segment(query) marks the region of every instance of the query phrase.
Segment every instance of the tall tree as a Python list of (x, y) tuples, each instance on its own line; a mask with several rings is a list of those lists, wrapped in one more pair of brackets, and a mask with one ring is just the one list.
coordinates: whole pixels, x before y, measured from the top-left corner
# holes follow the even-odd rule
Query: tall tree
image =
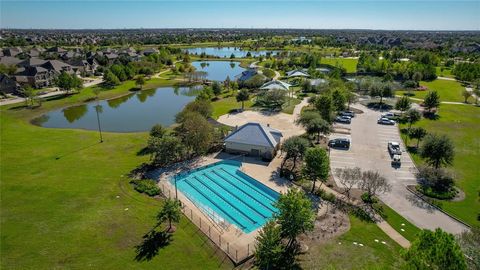
[(249, 93), (247, 89), (242, 89), (237, 93), (236, 98), (237, 102), (241, 102), (242, 104), (242, 112), (244, 109), (244, 102), (249, 100), (250, 96), (249, 97)]
[(306, 151), (304, 160), (305, 164), (303, 168), (303, 173), (307, 178), (313, 182), (311, 193), (313, 193), (315, 189), (315, 184), (318, 179), (322, 182), (326, 182), (328, 178), (329, 172), (329, 160), (327, 152), (322, 148), (316, 147), (314, 148), (310, 148)]
[(467, 269), (467, 267), (464, 256), (460, 248), (456, 242), (454, 236), (441, 230), (438, 227), (435, 231), (425, 230), (419, 233), (416, 239), (412, 243), (411, 247), (404, 252), (403, 256), (406, 262), (406, 265), (408, 269), (456, 269), (460, 270)]
[(391, 190), (391, 186), (388, 182), (386, 178), (377, 171), (369, 171), (371, 170), (362, 172), (361, 182), (360, 185), (360, 189), (364, 191), (366, 196), (366, 200), (364, 199), (367, 203), (373, 203), (375, 198), (378, 194), (388, 192)]
[(320, 140), (321, 134), (325, 135), (329, 135), (332, 130), (331, 124), (326, 121), (322, 118), (320, 117), (316, 117), (318, 118), (311, 119), (305, 126), (307, 133), (312, 134), (317, 134), (317, 143), (320, 143)]
[(467, 263), (470, 267), (470, 269), (480, 269), (480, 227), (473, 226), (470, 231), (465, 231), (457, 237), (457, 241), (461, 249), (465, 255)]
[(424, 128), (420, 127), (415, 127), (410, 129), (408, 134), (411, 139), (417, 139), (417, 141), (416, 148), (418, 149), (420, 141), (427, 135), (427, 131)]
[(273, 221), (268, 221), (260, 231), (256, 238), (255, 251), (255, 264), (260, 268), (258, 269), (272, 270), (281, 268), (282, 254), (283, 256), (284, 248), (282, 241), (281, 232), (281, 228)]
[(192, 156), (198, 156), (207, 153), (211, 146), (213, 141), (213, 129), (212, 125), (208, 122), (206, 118), (197, 112), (189, 112), (185, 114), (184, 113), (184, 117), (180, 124), (176, 129), (177, 133), (181, 137), (183, 142), (189, 151)]
[(410, 99), (406, 96), (404, 96), (397, 100), (395, 107), (396, 109), (401, 111), (402, 113), (410, 109), (411, 107), (411, 103)]
[(431, 113), (432, 109), (438, 108), (440, 104), (440, 97), (437, 92), (438, 91), (429, 91), (426, 95), (426, 96), (424, 100), (424, 106), (426, 110), (430, 113)]
[(331, 97), (328, 95), (324, 94), (315, 99), (315, 106), (320, 113), (322, 117), (322, 118), (331, 123), (332, 119), (333, 105)]
[(343, 191), (342, 193), (346, 195), (348, 200), (350, 200), (350, 192), (354, 186), (355, 186), (360, 183), (360, 182), (362, 175), (361, 169), (358, 167), (354, 167), (356, 168), (337, 168), (335, 172), (338, 178), (340, 183), (343, 187)]
[(332, 93), (332, 101), (336, 111), (341, 111), (345, 110), (346, 97), (342, 90), (341, 90), (337, 88)]
[(455, 153), (453, 141), (449, 137), (445, 135), (430, 134), (425, 137), (424, 141), (421, 146), (420, 151), (420, 156), (426, 160), (426, 163), (438, 169), (440, 167), (444, 165), (451, 165), (453, 161)]
[(138, 75), (135, 81), (136, 85), (136, 86), (140, 88), (141, 91), (143, 87), (143, 84), (144, 86), (146, 82), (145, 81), (145, 77), (143, 75), (139, 75), (139, 77)]
[(292, 159), (293, 159), (293, 165), (291, 169), (290, 170), (292, 173), (295, 168), (296, 164), (298, 158), (302, 158), (304, 154), (309, 145), (309, 142), (305, 139), (296, 135), (285, 140), (281, 147), (282, 152), (285, 153), (285, 157), (281, 165), (281, 170), (283, 170), (283, 168), (287, 160)]
[(305, 194), (304, 192), (296, 188), (291, 188), (285, 194), (281, 194), (279, 198), (275, 203), (275, 207), (279, 210), (275, 215), (281, 227), (281, 236), (288, 239), (287, 250), (295, 246), (297, 236), (302, 233), (313, 230), (314, 226), (315, 214), (312, 208), (312, 204), (309, 198)]
[(177, 223), (180, 221), (181, 215), (181, 207), (179, 201), (174, 200), (167, 198), (169, 199), (166, 199), (162, 208), (158, 214), (157, 213), (157, 218), (158, 226), (166, 221), (168, 221), (169, 224), (168, 231), (172, 231), (172, 223)]
[(473, 96), (472, 92), (465, 89), (462, 93), (462, 95), (464, 98), (464, 103), (468, 103), (468, 99)]
[(221, 94), (222, 90), (222, 88), (219, 82), (215, 81), (212, 84), (212, 90), (215, 96), (216, 97), (217, 97)]
[(407, 121), (409, 124), (408, 130), (410, 130), (410, 129), (412, 125), (413, 124), (417, 122), (421, 119), (421, 115), (419, 111), (415, 109), (409, 109), (406, 114), (405, 116), (406, 116)]

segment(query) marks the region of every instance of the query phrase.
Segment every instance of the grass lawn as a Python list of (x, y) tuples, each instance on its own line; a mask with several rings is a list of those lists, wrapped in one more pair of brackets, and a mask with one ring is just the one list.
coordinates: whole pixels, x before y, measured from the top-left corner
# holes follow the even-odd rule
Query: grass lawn
[(436, 67), (436, 75), (439, 76), (443, 77), (454, 78), (455, 76), (451, 73), (452, 71), (452, 69), (450, 68), (443, 67), (443, 71), (442, 72), (442, 67)]
[[(480, 107), (461, 105), (442, 104), (439, 109), (439, 114), (440, 118), (436, 120), (423, 119), (414, 126), (422, 126), (431, 133), (445, 134), (451, 138), (455, 145), (455, 156), (452, 168), (455, 173), (456, 185), (465, 192), (466, 198), (462, 201), (457, 202), (441, 201), (443, 209), (471, 225), (480, 226), (480, 221), (476, 218), (480, 211), (479, 189), (480, 185), (480, 171), (478, 167), (480, 163)], [(411, 154), (416, 164), (420, 164), (423, 162), (417, 154)], [(416, 145), (416, 140), (409, 145)]]
[[(222, 115), (227, 114), (233, 109), (241, 109), (241, 102), (237, 102), (235, 96), (230, 96), (232, 97), (225, 97), (217, 101), (212, 102), (213, 107), (213, 111), (212, 118), (217, 119)], [(250, 108), (253, 104), (252, 100), (250, 99), (249, 101), (245, 101), (244, 106), (245, 109)]]
[[(134, 191), (126, 178), (121, 177), (149, 158), (135, 154), (144, 146), (147, 138), (147, 133), (104, 133), (104, 143), (98, 144), (98, 134), (92, 131), (42, 128), (27, 123), (31, 118), (47, 110), (81, 102), (93, 96), (90, 88), (70, 97), (44, 102), (40, 109), (9, 109), (19, 105), (1, 106), (1, 177), (1, 269), (81, 269), (87, 267), (94, 269), (204, 269), (232, 268), (229, 261), (224, 261), (197, 231), (196, 227), (183, 218), (170, 244), (158, 250), (151, 260), (136, 261), (136, 246), (143, 243), (143, 236), (155, 226), (155, 217), (161, 205), (161, 201), (146, 197)], [(133, 82), (128, 82), (112, 90), (102, 92), (101, 97), (106, 98), (125, 93), (134, 86)]]
[[(462, 93), (465, 88), (459, 82), (439, 79), (429, 82), (423, 82), (425, 81), (420, 82), (421, 85), (428, 87), (429, 90), (436, 90), (440, 96), (440, 101), (464, 102), (464, 97), (463, 99)], [(429, 91), (411, 91), (415, 95), (411, 97), (423, 99)], [(399, 95), (404, 95), (408, 91), (397, 91), (396, 94)], [(469, 102), (473, 102), (473, 98), (470, 98)]]
[(416, 235), (422, 230), (417, 227), (404, 218), (392, 209), (383, 203), (379, 203), (376, 207), (380, 206), (382, 210), (382, 215), (385, 220), (391, 226), (399, 233), (411, 242), (416, 239)]
[(296, 105), (297, 105), (302, 101), (296, 98), (288, 97), (289, 102), (289, 104), (287, 100), (287, 102), (284, 106), (282, 110), (282, 112), (289, 114), (293, 114), (294, 109)]
[[(391, 239), (373, 223), (364, 222), (354, 216), (350, 216), (351, 229), (348, 232), (324, 244), (309, 247), (309, 251), (300, 257), (301, 261), (301, 266), (305, 269), (356, 269), (398, 269), (402, 263), (399, 253), (402, 248)], [(353, 242), (362, 243), (363, 247), (353, 244)], [(385, 240), (386, 244), (380, 242)], [(376, 238), (379, 242), (375, 242)]]
[(351, 73), (356, 72), (357, 68), (358, 59), (348, 58), (322, 58), (321, 61), (322, 64), (327, 64), (333, 66), (337, 66), (337, 65), (346, 69), (346, 72)]

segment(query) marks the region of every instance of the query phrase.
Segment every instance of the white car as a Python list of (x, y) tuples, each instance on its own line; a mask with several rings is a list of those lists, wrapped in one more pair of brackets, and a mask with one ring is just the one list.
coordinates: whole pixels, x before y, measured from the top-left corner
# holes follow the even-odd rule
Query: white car
[(377, 122), (378, 124), (387, 125), (395, 125), (395, 121), (384, 117), (380, 117), (382, 118), (379, 118)]

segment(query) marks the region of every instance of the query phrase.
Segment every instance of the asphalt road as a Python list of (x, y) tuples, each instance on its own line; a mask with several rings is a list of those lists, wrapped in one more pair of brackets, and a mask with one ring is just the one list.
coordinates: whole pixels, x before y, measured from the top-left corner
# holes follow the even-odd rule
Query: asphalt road
[[(354, 167), (358, 166), (363, 170), (374, 170), (378, 171), (387, 178), (392, 187), (391, 192), (380, 195), (381, 200), (412, 223), (421, 228), (432, 229), (439, 227), (448, 232), (456, 234), (468, 229), (466, 226), (434, 208), (417, 197), (405, 188), (408, 185), (416, 185), (416, 180), (414, 176), (416, 169), (400, 138), (399, 130), (397, 126), (386, 126), (377, 124), (377, 120), (381, 113), (359, 105), (358, 108), (365, 112), (362, 114), (357, 114), (350, 125), (339, 124), (335, 126), (350, 128), (350, 135), (337, 134), (335, 133), (329, 137), (351, 137), (351, 147), (348, 151), (331, 149), (331, 165), (333, 173), (335, 168)], [(401, 143), (402, 153), (402, 163), (400, 168), (393, 168), (391, 165), (391, 159), (387, 149), (387, 145), (388, 141), (395, 141)], [(341, 186), (337, 179), (337, 185)]]

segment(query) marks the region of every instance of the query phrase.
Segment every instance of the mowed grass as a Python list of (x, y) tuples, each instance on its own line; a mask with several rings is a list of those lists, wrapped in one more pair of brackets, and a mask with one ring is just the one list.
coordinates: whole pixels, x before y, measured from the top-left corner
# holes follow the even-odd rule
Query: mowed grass
[[(466, 222), (471, 225), (480, 226), (480, 221), (476, 218), (480, 213), (480, 199), (479, 195), (480, 189), (480, 172), (479, 168), (480, 160), (480, 107), (463, 105), (447, 104), (442, 104), (439, 109), (439, 120), (423, 119), (413, 126), (419, 126), (423, 127), (430, 133), (445, 134), (452, 139), (455, 145), (455, 156), (452, 169), (455, 174), (456, 185), (465, 192), (466, 198), (460, 202), (445, 201), (441, 201), (441, 205), (444, 210)], [(421, 164), (422, 160), (417, 154), (411, 154), (416, 164)], [(416, 140), (408, 142), (413, 146), (416, 144)]]
[[(452, 73), (452, 69), (450, 68), (442, 67), (436, 67), (436, 75), (438, 76), (450, 78), (454, 78), (455, 77)], [(443, 68), (443, 70), (441, 69)]]
[(411, 242), (415, 240), (417, 235), (421, 230), (392, 209), (386, 205), (380, 202), (376, 207), (380, 206), (382, 210), (382, 216), (385, 220), (391, 226), (399, 233), (404, 237)]
[[(222, 115), (227, 114), (232, 110), (235, 109), (241, 109), (242, 105), (241, 106), (241, 102), (237, 102), (235, 96), (231, 96), (229, 97), (225, 97), (213, 102), (212, 103), (213, 109), (212, 118), (217, 119)], [(250, 108), (253, 104), (253, 102), (250, 98), (250, 100), (244, 102), (244, 108), (246, 109)]]
[[(429, 90), (436, 90), (440, 97), (440, 101), (460, 102), (464, 102), (464, 97), (463, 99), (462, 92), (466, 89), (459, 82), (440, 79), (435, 80), (430, 82), (423, 82), (425, 81), (420, 82), (420, 85), (428, 87), (428, 91), (411, 91), (414, 95), (411, 97), (417, 98), (424, 99)], [(407, 93), (407, 91), (397, 91), (396, 94), (399, 95), (403, 95)], [(473, 102), (473, 98), (470, 98), (470, 102)]]
[[(324, 244), (309, 246), (308, 252), (300, 257), (302, 269), (340, 269), (345, 270), (352, 269), (398, 269), (402, 263), (400, 255), (401, 247), (392, 240), (374, 223), (365, 222), (353, 216), (350, 216), (351, 229), (348, 232)], [(355, 242), (365, 245), (363, 247), (352, 244)], [(381, 244), (382, 240), (387, 244)], [(379, 241), (375, 243), (375, 238)]]
[[(196, 227), (183, 218), (169, 245), (159, 249), (157, 255), (152, 248), (152, 258), (141, 261), (136, 260), (136, 246), (142, 245), (144, 235), (154, 227), (156, 215), (162, 204), (160, 200), (149, 198), (134, 191), (124, 175), (149, 158), (135, 154), (144, 146), (147, 139), (147, 133), (130, 133), (126, 134), (104, 133), (104, 143), (98, 143), (98, 133), (91, 131), (41, 128), (27, 123), (32, 117), (46, 110), (80, 102), (92, 96), (91, 89), (84, 89), (81, 94), (44, 103), (41, 109), (8, 109), (19, 105), (1, 108), (1, 207), (1, 269), (206, 269), (231, 268), (230, 262), (211, 246), (203, 235), (199, 234)], [(101, 93), (103, 97), (127, 93), (132, 81), (119, 87)]]
[(356, 72), (357, 70), (358, 59), (350, 58), (321, 58), (321, 63), (324, 64), (329, 64), (327, 65), (342, 67), (346, 69), (346, 72), (351, 73)]

